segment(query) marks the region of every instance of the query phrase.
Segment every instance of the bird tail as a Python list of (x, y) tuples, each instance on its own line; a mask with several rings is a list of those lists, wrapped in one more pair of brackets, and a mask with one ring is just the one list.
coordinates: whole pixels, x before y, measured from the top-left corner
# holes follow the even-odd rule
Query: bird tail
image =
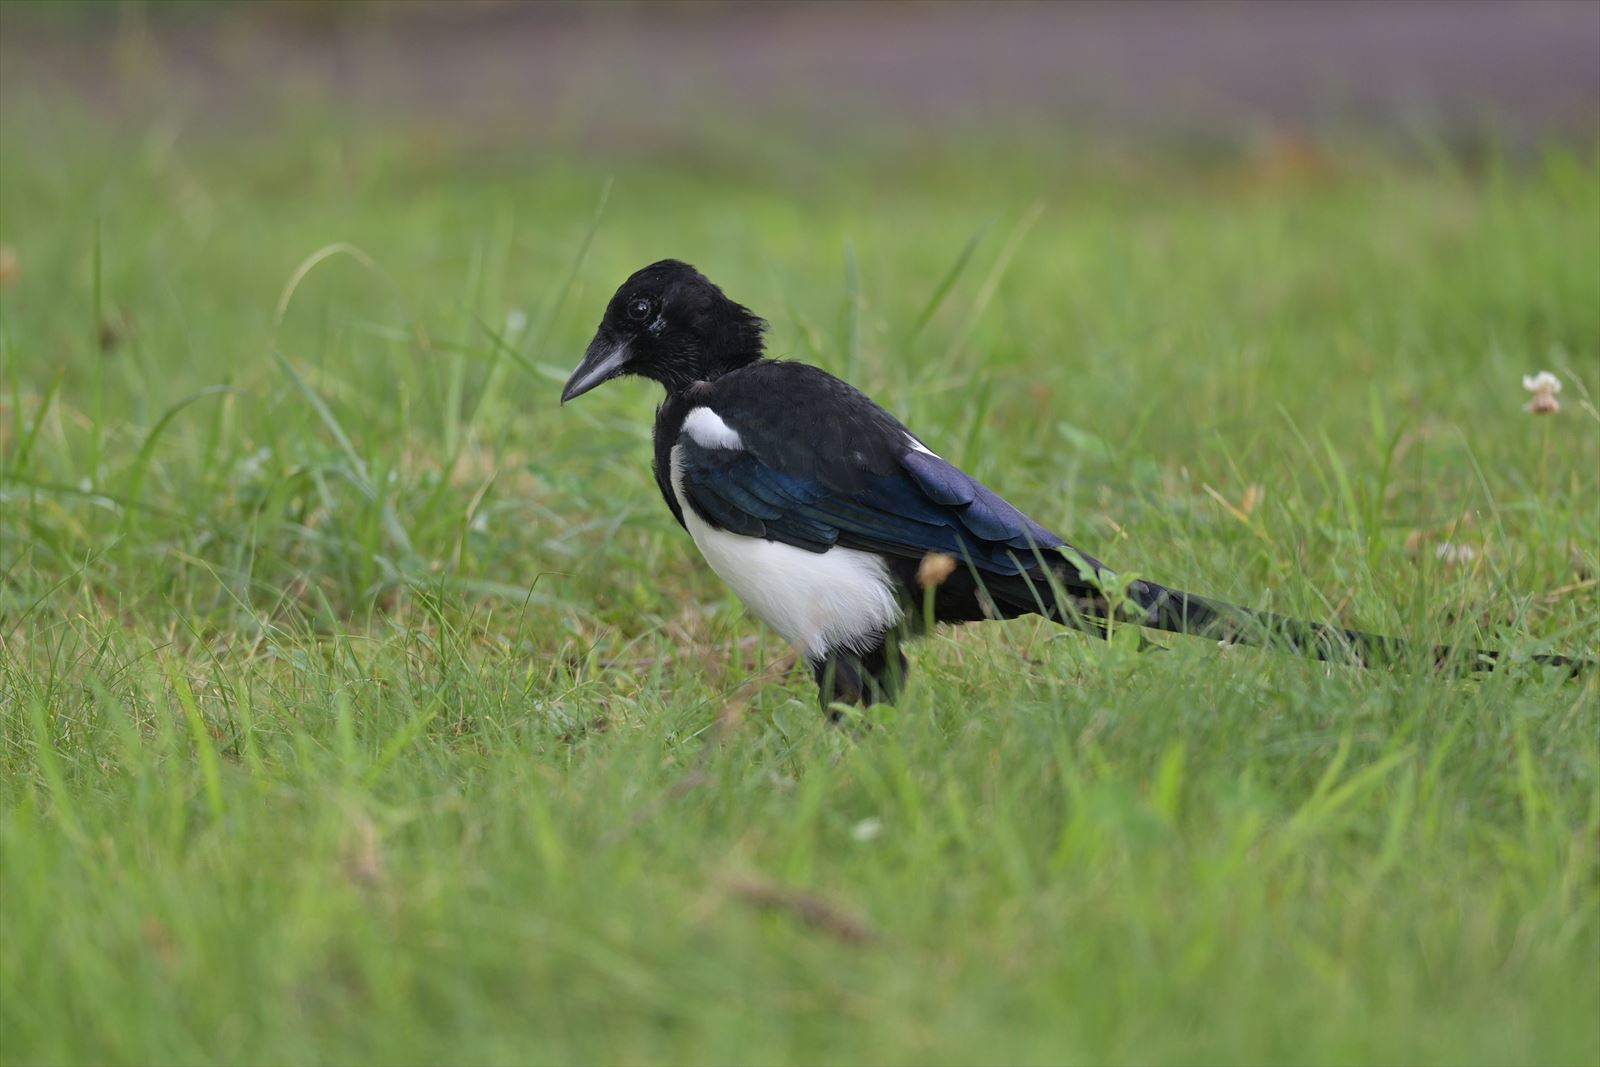
[[(1299, 619), (1267, 611), (1246, 608), (1142, 580), (1127, 583), (1119, 605), (1105, 595), (1117, 580), (1113, 573), (1082, 557), (1050, 566), (1058, 585), (1053, 591), (1044, 589), (1035, 572), (1012, 579), (996, 597), (1007, 614), (1040, 613), (1058, 622), (1104, 636), (1114, 620), (1178, 634), (1297, 653), (1321, 660), (1371, 666), (1397, 662), (1413, 653), (1410, 645), (1399, 638)], [(1428, 651), (1437, 666), (1470, 673), (1492, 670), (1509, 661), (1501, 651), (1435, 645)], [(1527, 658), (1532, 662), (1564, 669), (1573, 676), (1600, 666), (1595, 660), (1552, 654), (1536, 654)]]
[[(1299, 619), (1271, 612), (1245, 608), (1144, 581), (1130, 582), (1125, 595), (1139, 610), (1132, 613), (1134, 621), (1149, 628), (1215, 640), (1227, 644), (1241, 644), (1291, 651), (1325, 661), (1355, 663), (1364, 666), (1395, 662), (1410, 653), (1409, 643), (1394, 637)], [(1501, 651), (1434, 645), (1429, 652), (1436, 665), (1470, 672), (1493, 670), (1507, 661)], [(1534, 663), (1564, 668), (1575, 675), (1596, 665), (1593, 661), (1552, 654), (1537, 654), (1528, 658)]]

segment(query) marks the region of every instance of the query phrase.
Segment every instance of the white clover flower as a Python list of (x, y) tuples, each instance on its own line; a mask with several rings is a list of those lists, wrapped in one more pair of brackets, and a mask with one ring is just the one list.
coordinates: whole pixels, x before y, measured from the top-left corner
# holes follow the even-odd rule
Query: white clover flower
[(1522, 382), (1524, 389), (1533, 394), (1533, 398), (1524, 406), (1524, 410), (1533, 414), (1553, 414), (1559, 411), (1559, 403), (1556, 398), (1563, 386), (1559, 378), (1549, 371), (1542, 370), (1534, 375), (1523, 375)]
[(272, 452), (270, 448), (263, 447), (243, 458), (238, 464), (238, 477), (242, 480), (248, 481), (254, 479), (260, 474), (266, 463), (272, 456)]
[(868, 817), (857, 822), (851, 828), (851, 836), (855, 841), (864, 843), (875, 839), (880, 836), (883, 830), (883, 824), (881, 819), (874, 817)]

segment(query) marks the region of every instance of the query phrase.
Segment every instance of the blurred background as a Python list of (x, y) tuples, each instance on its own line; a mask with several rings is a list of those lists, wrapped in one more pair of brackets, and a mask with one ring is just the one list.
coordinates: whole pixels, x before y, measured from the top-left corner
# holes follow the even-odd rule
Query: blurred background
[[(977, 130), (992, 135), (1040, 131), (1117, 142), (1160, 137), (1214, 151), (1308, 131), (1375, 132), (1466, 147), (1488, 141), (1523, 150), (1550, 136), (1594, 138), (1600, 75), (1600, 5), (1579, 0), (1312, 0), (1290, 3), (1189, 0), (1137, 2), (894, 3), (716, 2), (519, 2), (515, 0), (283, 0), (255, 3), (12, 0), (0, 7), (0, 84), (10, 109), (41, 96), (64, 96), (132, 122), (154, 110), (185, 123), (239, 129), (326, 104), (428, 127), (484, 147), (559, 143), (629, 157), (718, 148), (737, 151), (753, 128), (788, 139), (798, 166), (853, 138), (942, 139)], [(729, 127), (741, 131), (741, 145), (722, 143)]]

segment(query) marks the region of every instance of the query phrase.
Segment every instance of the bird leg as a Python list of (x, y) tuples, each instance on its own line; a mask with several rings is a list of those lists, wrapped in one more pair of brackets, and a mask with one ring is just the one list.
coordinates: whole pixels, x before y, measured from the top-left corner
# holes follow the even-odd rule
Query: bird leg
[(900, 650), (893, 632), (880, 636), (872, 647), (864, 651), (845, 649), (830, 650), (824, 657), (809, 659), (819, 688), (819, 700), (824, 710), (834, 703), (870, 705), (874, 703), (893, 701), (903, 686), (908, 670), (908, 660)]

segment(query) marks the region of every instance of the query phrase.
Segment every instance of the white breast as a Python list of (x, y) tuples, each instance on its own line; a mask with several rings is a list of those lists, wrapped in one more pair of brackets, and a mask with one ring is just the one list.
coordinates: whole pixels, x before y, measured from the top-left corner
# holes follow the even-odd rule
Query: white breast
[[(713, 527), (696, 515), (683, 492), (679, 446), (671, 450), (671, 483), (689, 533), (711, 568), (734, 590), (749, 611), (816, 660), (839, 648), (864, 651), (874, 645), (878, 637), (899, 622), (902, 611), (891, 576), (880, 556), (867, 552), (837, 546), (819, 554), (774, 541), (737, 535)], [(696, 428), (704, 429), (709, 423), (702, 418)]]

